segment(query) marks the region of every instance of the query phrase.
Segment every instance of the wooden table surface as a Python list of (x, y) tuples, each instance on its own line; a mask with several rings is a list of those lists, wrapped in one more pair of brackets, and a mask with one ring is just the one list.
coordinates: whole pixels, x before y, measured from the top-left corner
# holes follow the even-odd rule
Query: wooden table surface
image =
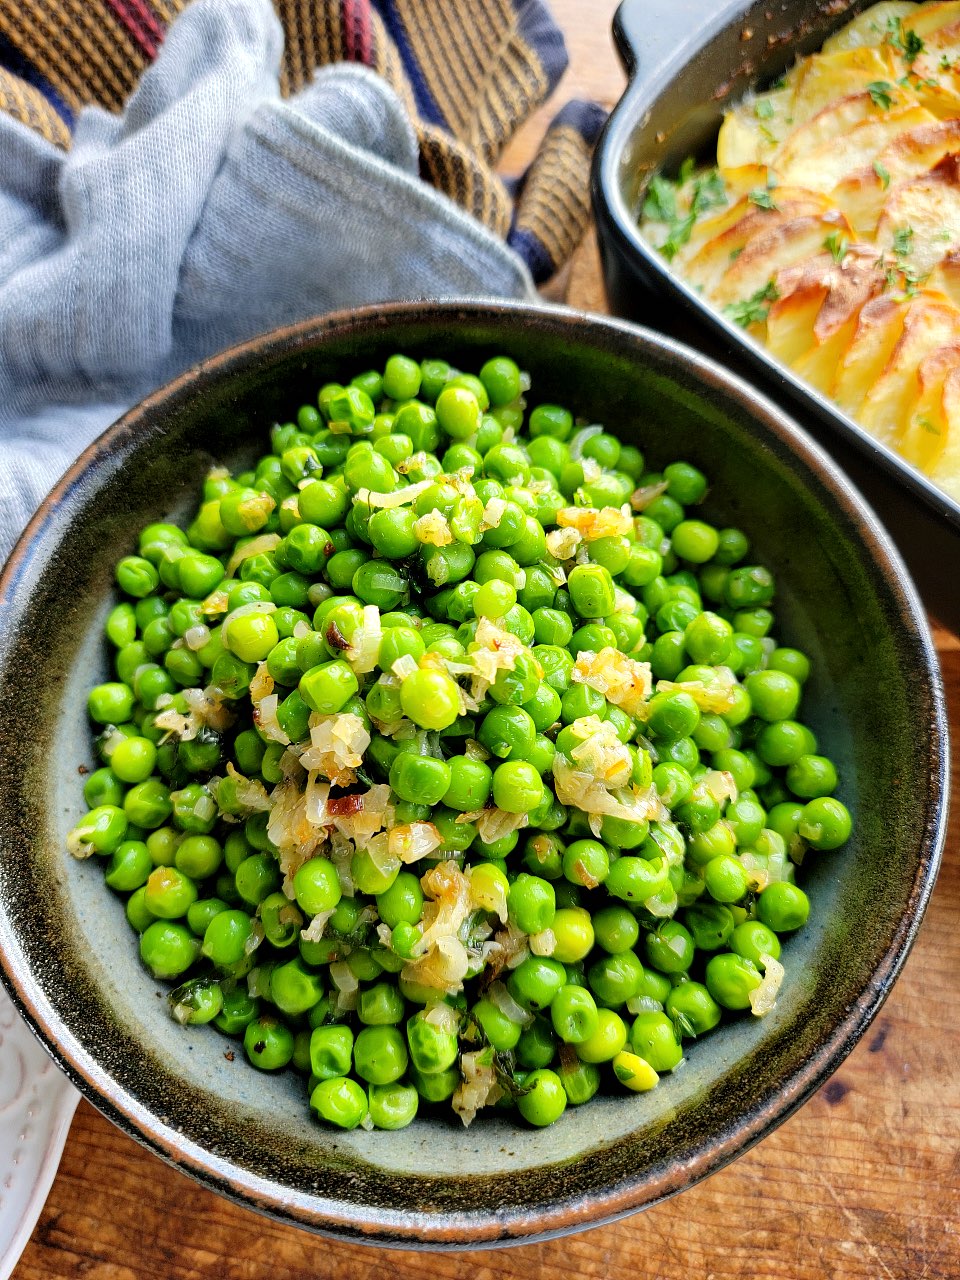
[[(734, 1164), (674, 1200), (617, 1224), (549, 1243), (459, 1255), (391, 1252), (321, 1240), (234, 1206), (176, 1172), (116, 1129), (84, 1100), (79, 1106), (57, 1179), (13, 1280), (189, 1280), (194, 1277), (284, 1280), (373, 1280), (389, 1270), (396, 1280), (430, 1277), (605, 1277), (614, 1272), (655, 1280), (960, 1280), (960, 1017), (955, 1003), (960, 985), (960, 863), (956, 806), (943, 867), (920, 936), (897, 985), (863, 1042), (798, 1114)], [(624, 82), (609, 36), (614, 0), (551, 0), (566, 35), (572, 63), (556, 97), (585, 96), (613, 105)], [(590, 236), (564, 279), (562, 293), (574, 305), (602, 312), (604, 304), (595, 244)], [(935, 626), (956, 742), (960, 740), (960, 639)], [(505, 160), (520, 168), (554, 107), (542, 110), (515, 139)], [(953, 774), (957, 786), (958, 748), (954, 749)]]

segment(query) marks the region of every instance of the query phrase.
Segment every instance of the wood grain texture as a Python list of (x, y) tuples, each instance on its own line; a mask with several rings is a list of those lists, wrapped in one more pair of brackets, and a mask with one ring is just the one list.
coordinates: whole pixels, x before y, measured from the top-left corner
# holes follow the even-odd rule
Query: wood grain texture
[[(195, 1185), (124, 1136), (87, 1104), (82, 1102), (49, 1200), (13, 1280), (260, 1280), (375, 1280), (389, 1272), (397, 1280), (431, 1276), (439, 1280), (627, 1275), (656, 1280), (960, 1280), (960, 1025), (954, 1001), (960, 965), (960, 818), (955, 809), (945, 861), (920, 937), (896, 987), (867, 1036), (822, 1090), (787, 1123), (734, 1164), (678, 1198), (628, 1220), (563, 1240), (504, 1251), (449, 1255), (383, 1251), (325, 1241), (254, 1215)], [(578, 93), (613, 104), (623, 81), (609, 38), (613, 0), (552, 0), (568, 38), (572, 65), (557, 97)], [(604, 309), (595, 242), (589, 237), (566, 274), (561, 292), (575, 306)], [(960, 727), (960, 639), (939, 627), (935, 633), (949, 698), (951, 724)], [(551, 111), (545, 110), (511, 145), (506, 161), (518, 169), (528, 158)], [(953, 786), (960, 786), (960, 752), (954, 747)]]

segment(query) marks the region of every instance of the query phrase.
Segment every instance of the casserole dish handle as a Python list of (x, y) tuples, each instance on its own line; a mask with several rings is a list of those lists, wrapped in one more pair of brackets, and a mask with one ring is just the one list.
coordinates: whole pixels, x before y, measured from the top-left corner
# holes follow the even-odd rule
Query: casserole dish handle
[(613, 34), (618, 53), (630, 79), (642, 71), (644, 80), (652, 79), (678, 61), (688, 43), (704, 44), (703, 34), (706, 30), (721, 29), (734, 20), (738, 12), (745, 13), (751, 6), (751, 0), (671, 0), (670, 5), (657, 5), (655, 17), (651, 13), (650, 0), (622, 0), (613, 20)]

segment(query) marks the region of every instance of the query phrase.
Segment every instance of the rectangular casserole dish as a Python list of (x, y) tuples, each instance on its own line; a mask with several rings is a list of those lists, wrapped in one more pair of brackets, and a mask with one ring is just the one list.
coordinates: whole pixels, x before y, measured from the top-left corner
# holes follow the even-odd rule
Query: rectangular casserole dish
[(954, 576), (960, 569), (960, 505), (789, 369), (688, 286), (640, 232), (638, 220), (646, 186), (656, 171), (673, 172), (689, 154), (710, 162), (725, 108), (753, 88), (771, 83), (800, 56), (817, 51), (825, 39), (874, 0), (776, 0), (773, 4), (730, 0), (623, 0), (614, 20), (614, 38), (630, 79), (627, 89), (611, 115), (595, 153), (591, 184), (607, 293), (613, 312), (655, 326), (701, 347), (781, 401), (818, 438), (865, 493), (887, 525), (915, 577), (927, 608), (953, 630), (960, 630), (960, 593)]

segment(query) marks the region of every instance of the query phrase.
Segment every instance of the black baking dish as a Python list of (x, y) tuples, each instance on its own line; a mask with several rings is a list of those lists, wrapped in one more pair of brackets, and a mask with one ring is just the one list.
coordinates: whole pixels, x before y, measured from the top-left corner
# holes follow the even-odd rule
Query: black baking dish
[(710, 159), (725, 107), (753, 87), (771, 83), (801, 55), (817, 51), (826, 38), (874, 0), (777, 0), (772, 4), (742, 0), (623, 0), (614, 20), (614, 38), (630, 79), (626, 90), (609, 119), (593, 160), (592, 188), (607, 294), (613, 311), (688, 339), (785, 402), (855, 480), (883, 518), (915, 577), (928, 608), (944, 623), (960, 631), (960, 594), (954, 576), (960, 566), (960, 505), (793, 373), (685, 284), (640, 233), (637, 221), (647, 183), (656, 171), (673, 172), (688, 154)]

